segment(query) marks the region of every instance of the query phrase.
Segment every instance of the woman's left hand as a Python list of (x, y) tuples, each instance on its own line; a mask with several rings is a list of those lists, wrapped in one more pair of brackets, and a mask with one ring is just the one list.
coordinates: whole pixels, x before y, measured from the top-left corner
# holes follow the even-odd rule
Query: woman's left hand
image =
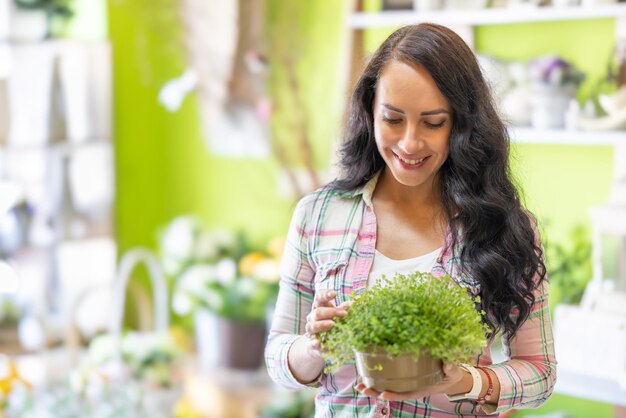
[(460, 383), (463, 377), (465, 372), (455, 364), (445, 364), (442, 369), (444, 375), (440, 383), (425, 388), (419, 391), (411, 392), (401, 392), (403, 393), (385, 391), (383, 392), (378, 392), (371, 388), (366, 387), (359, 378), (359, 382), (355, 387), (355, 389), (366, 396), (392, 401), (399, 401), (420, 399), (435, 394), (448, 394), (461, 393), (462, 390), (455, 391), (454, 387)]

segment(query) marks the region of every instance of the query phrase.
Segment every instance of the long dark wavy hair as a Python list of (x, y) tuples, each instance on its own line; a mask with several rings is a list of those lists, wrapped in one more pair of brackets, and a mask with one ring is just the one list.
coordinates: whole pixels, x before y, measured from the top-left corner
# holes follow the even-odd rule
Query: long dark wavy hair
[[(481, 306), (488, 314), (484, 319), (494, 335), (500, 330), (510, 340), (528, 317), (535, 299), (533, 292), (546, 278), (546, 271), (533, 217), (521, 204), (518, 192), (511, 179), (508, 162), (509, 152), (509, 139), (506, 127), (495, 109), (490, 91), (484, 79), (474, 54), (458, 35), (448, 28), (433, 24), (420, 24), (401, 28), (390, 35), (372, 56), (355, 87), (340, 156), (341, 176), (331, 184), (333, 188), (346, 191), (360, 187), (386, 166), (377, 149), (374, 136), (373, 105), (377, 81), (385, 65), (392, 61), (420, 65), (428, 71), (452, 108), (452, 125), (449, 144), (449, 156), (440, 169), (438, 177), (443, 207), (453, 236), (452, 249), (462, 239), (460, 263), (481, 285)], [(514, 322), (509, 316), (514, 310), (519, 314)]]

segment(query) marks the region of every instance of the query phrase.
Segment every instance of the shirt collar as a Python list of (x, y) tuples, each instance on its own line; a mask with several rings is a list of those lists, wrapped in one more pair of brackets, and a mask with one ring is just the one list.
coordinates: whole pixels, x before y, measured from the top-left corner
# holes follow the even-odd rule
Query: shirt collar
[(372, 196), (375, 189), (382, 170), (379, 170), (375, 175), (362, 186), (352, 191), (345, 193), (345, 195), (351, 197), (355, 197), (361, 195), (363, 200), (367, 206), (373, 207), (372, 200)]

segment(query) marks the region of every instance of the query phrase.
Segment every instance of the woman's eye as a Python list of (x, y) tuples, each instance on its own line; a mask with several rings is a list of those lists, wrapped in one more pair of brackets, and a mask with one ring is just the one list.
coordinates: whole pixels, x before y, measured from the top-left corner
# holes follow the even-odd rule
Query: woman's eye
[(385, 122), (391, 125), (395, 125), (401, 123), (402, 119), (394, 119), (388, 118), (384, 116), (382, 118), (384, 122)]
[(440, 128), (445, 124), (445, 119), (444, 121), (437, 123), (431, 123), (426, 121), (424, 122), (427, 127), (431, 129), (435, 129)]

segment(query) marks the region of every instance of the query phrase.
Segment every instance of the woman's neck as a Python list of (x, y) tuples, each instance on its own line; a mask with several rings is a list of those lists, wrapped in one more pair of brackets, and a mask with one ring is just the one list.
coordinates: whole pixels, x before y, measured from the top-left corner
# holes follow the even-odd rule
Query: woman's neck
[(372, 197), (380, 201), (385, 201), (403, 207), (412, 208), (431, 208), (440, 210), (442, 206), (440, 195), (437, 190), (436, 181), (432, 180), (419, 186), (413, 187), (404, 185), (398, 182), (386, 168), (381, 174)]

